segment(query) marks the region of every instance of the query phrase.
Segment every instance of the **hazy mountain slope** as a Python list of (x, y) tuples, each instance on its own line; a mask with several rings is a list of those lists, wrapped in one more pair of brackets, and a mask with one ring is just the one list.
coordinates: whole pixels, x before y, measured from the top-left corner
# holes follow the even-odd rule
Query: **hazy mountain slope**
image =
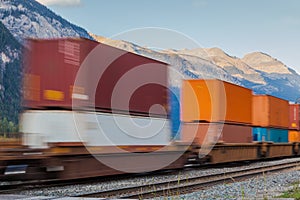
[(284, 64), (276, 59), (264, 53), (258, 52), (254, 52), (252, 53), (246, 54), (241, 60), (253, 68), (260, 71), (267, 73), (290, 74), (292, 74), (291, 70)]
[[(142, 55), (163, 61), (168, 63), (180, 73), (172, 73), (171, 86), (179, 87), (181, 78), (189, 79), (192, 78), (216, 78), (251, 88), (257, 93), (270, 94), (293, 101), (300, 96), (300, 76), (293, 70), (289, 68), (281, 62), (268, 55), (261, 53), (253, 53), (245, 55), (242, 59), (229, 55), (220, 49), (216, 48), (181, 50), (166, 50), (158, 52), (124, 41), (117, 41), (101, 37), (97, 37), (98, 41)], [(19, 103), (20, 91), (21, 68), (20, 59), (22, 45), (25, 37), (42, 38), (75, 37), (83, 37), (93, 39), (85, 30), (67, 21), (34, 0), (0, 0), (0, 7), (1, 36), (0, 41), (0, 99), (2, 107), (0, 113), (1, 117), (6, 116), (11, 120), (16, 121), (18, 112), (20, 108), (16, 105)]]
[(269, 94), (292, 101), (295, 101), (297, 97), (300, 97), (300, 75), (276, 59), (262, 53), (254, 53), (248, 54), (242, 59), (226, 54), (224, 51), (218, 48), (205, 48), (178, 50), (166, 50), (158, 52), (124, 41), (118, 41), (91, 34), (97, 41), (138, 54), (160, 60), (169, 64), (177, 69), (182, 75), (172, 76), (172, 85), (178, 87), (179, 87), (181, 78), (216, 78), (230, 82), (253, 89), (256, 94)]
[(266, 81), (265, 87), (258, 86), (261, 93), (265, 92), (271, 94), (275, 96), (282, 96), (291, 101), (296, 101), (296, 99), (300, 97), (300, 76), (293, 70), (280, 61), (264, 53), (259, 52), (255, 52), (245, 55), (242, 59), (243, 61), (253, 68), (260, 71), (262, 75)]
[(249, 66), (237, 57), (233, 57), (227, 54), (222, 50), (218, 48), (209, 48), (211, 49), (206, 49), (186, 50), (178, 51), (179, 54), (183, 54), (196, 55), (196, 56), (204, 58), (211, 61), (220, 67), (233, 76), (240, 79), (244, 79), (252, 82), (256, 84), (265, 84), (265, 82), (263, 78), (258, 71)]
[(93, 34), (90, 35), (96, 40), (102, 43), (132, 52), (141, 55), (159, 60), (167, 63), (171, 65), (171, 67), (175, 68), (179, 73), (172, 73), (171, 84), (173, 86), (179, 87), (181, 78), (189, 79), (202, 78), (215, 78), (227, 81), (238, 84), (242, 84), (239, 80), (232, 76), (223, 69), (217, 66), (210, 61), (196, 56), (180, 54), (174, 50), (163, 51), (159, 52), (155, 51), (124, 41), (113, 40), (109, 38), (105, 38), (101, 36), (97, 36)]

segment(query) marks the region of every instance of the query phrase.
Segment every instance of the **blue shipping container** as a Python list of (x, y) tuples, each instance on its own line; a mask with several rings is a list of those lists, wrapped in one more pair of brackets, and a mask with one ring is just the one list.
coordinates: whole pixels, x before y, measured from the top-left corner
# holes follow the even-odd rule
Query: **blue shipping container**
[(169, 94), (170, 102), (169, 104), (170, 108), (170, 116), (172, 131), (172, 139), (176, 140), (180, 140), (180, 130), (181, 126), (180, 117), (180, 89), (175, 87), (172, 87)]
[(282, 129), (269, 128), (259, 127), (253, 127), (252, 129), (253, 141), (268, 141), (276, 143), (287, 143), (288, 141), (288, 130)]

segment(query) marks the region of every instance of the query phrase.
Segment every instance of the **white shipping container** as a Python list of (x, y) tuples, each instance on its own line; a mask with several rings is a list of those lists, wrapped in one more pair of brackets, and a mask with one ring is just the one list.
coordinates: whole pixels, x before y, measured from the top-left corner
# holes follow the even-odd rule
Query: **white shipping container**
[(87, 144), (90, 146), (100, 146), (123, 145), (166, 145), (170, 143), (171, 131), (170, 127), (170, 123), (168, 119), (155, 118), (141, 117), (130, 117), (126, 115), (98, 113), (96, 114), (91, 113), (87, 113), (85, 118), (87, 127), (86, 130), (85, 135), (87, 138)]
[(23, 144), (31, 147), (32, 148), (48, 148), (48, 143), (69, 142), (83, 142), (88, 146), (104, 146), (127, 145), (164, 145), (169, 144), (171, 132), (169, 120), (158, 118), (136, 117), (132, 117), (125, 115), (115, 115), (104, 113), (81, 112), (69, 111), (44, 111), (30, 110), (32, 111), (27, 111), (22, 114), (20, 123), (21, 125), (20, 129), (24, 134)]
[[(22, 113), (20, 121), (20, 131), (24, 133), (23, 136), (23, 144), (31, 147), (32, 148), (48, 148), (48, 143), (65, 142), (84, 142), (85, 139), (80, 137), (81, 135), (78, 134), (79, 130), (84, 133), (84, 127), (75, 125), (74, 116), (75, 112), (69, 111), (44, 111), (33, 110)], [(76, 113), (79, 122), (79, 118), (83, 119), (84, 115), (81, 113)]]

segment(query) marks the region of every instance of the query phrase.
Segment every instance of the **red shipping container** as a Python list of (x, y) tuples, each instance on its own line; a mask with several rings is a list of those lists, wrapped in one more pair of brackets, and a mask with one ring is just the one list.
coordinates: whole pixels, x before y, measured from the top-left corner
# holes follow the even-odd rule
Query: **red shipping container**
[(127, 111), (131, 113), (146, 115), (150, 114), (167, 117), (168, 111), (168, 65), (158, 61), (131, 53), (105, 45), (99, 47), (95, 52), (95, 58), (91, 57), (93, 64), (95, 59), (100, 60), (108, 58), (115, 57), (111, 63), (107, 65), (103, 62), (100, 68), (104, 68), (106, 70), (99, 73), (99, 66), (94, 65), (90, 68), (91, 72), (88, 73), (91, 80), (95, 80), (99, 79), (99, 81), (89, 81), (93, 85), (88, 87), (93, 90), (95, 87), (94, 83), (97, 82), (95, 97), (95, 105), (96, 109), (120, 112)]
[(206, 123), (182, 123), (182, 129), (181, 133), (182, 141), (187, 142), (191, 142), (193, 141), (199, 144), (213, 144), (217, 142), (232, 143), (252, 143), (252, 127), (250, 126), (238, 124)]
[(23, 100), (23, 106), (27, 108), (39, 108), (39, 109), (52, 107), (59, 108), (63, 108), (72, 109), (72, 90), (77, 91), (86, 96), (86, 89), (77, 87), (74, 86), (74, 81), (79, 68), (85, 58), (98, 44), (98, 42), (80, 38), (76, 39), (73, 39), (60, 39), (38, 40), (31, 39), (27, 41), (29, 49), (23, 53), (25, 54), (24, 69), (25, 73), (23, 83), (23, 91), (24, 95)]
[(289, 107), (289, 129), (296, 130), (300, 130), (299, 123), (300, 125), (300, 111), (299, 107), (300, 105), (298, 104), (290, 104)]
[(23, 105), (28, 108), (63, 108), (72, 109), (72, 102), (81, 109), (95, 109), (109, 112), (116, 111), (119, 113), (132, 113), (146, 115), (150, 114), (162, 117), (167, 117), (168, 99), (168, 69), (167, 64), (161, 62), (93, 41), (85, 39), (55, 39), (51, 40), (29, 40), (28, 42), (30, 49), (26, 54), (24, 85), (24, 100)]

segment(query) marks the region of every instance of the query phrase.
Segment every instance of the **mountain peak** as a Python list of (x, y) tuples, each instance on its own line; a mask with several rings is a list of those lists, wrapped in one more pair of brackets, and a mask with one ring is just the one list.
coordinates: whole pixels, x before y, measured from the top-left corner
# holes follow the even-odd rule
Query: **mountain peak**
[(228, 57), (233, 59), (237, 59), (237, 57), (232, 56), (225, 52), (225, 51), (218, 47), (214, 47), (210, 48), (204, 48), (204, 50), (209, 54), (207, 55), (221, 57), (225, 57), (229, 58)]
[(205, 48), (205, 49), (209, 54), (218, 55), (227, 55), (223, 50), (217, 47), (214, 47), (210, 48)]
[(246, 63), (253, 68), (260, 71), (267, 73), (271, 73), (288, 74), (292, 74), (291, 70), (284, 64), (280, 61), (276, 59), (265, 53), (259, 52), (254, 52), (252, 53), (246, 54), (242, 59), (242, 61)]
[(254, 56), (261, 58), (263, 58), (265, 60), (272, 60), (273, 59), (269, 54), (262, 52), (252, 52), (247, 54), (243, 57), (245, 58), (246, 57), (256, 57)]
[[(215, 78), (223, 80), (246, 87), (253, 89), (256, 94), (268, 94), (289, 100), (293, 100), (300, 95), (300, 88), (299, 84), (300, 80), (300, 76), (295, 72), (294, 72), (281, 62), (265, 53), (259, 52), (255, 52), (247, 54), (242, 59), (228, 54), (218, 47), (208, 48), (182, 49), (180, 50), (170, 49), (157, 52), (125, 41), (119, 41), (108, 38), (92, 36), (97, 40), (104, 43), (145, 56), (160, 60), (169, 64), (180, 72), (182, 76), (171, 79), (171, 86), (180, 87), (182, 77), (190, 79), (199, 78)], [(289, 92), (291, 90), (295, 91), (293, 93)]]

